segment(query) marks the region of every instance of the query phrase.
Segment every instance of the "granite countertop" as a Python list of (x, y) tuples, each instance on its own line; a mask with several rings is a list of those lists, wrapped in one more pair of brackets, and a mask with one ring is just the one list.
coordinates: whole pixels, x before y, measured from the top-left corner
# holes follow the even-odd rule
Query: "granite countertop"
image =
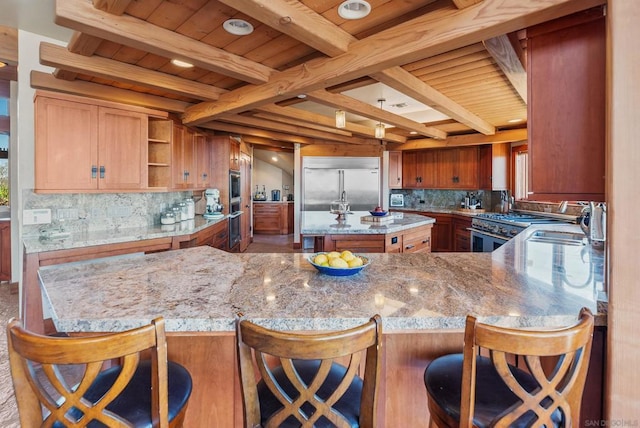
[(573, 246), (531, 242), (526, 239), (537, 228), (580, 231), (577, 225), (545, 226), (529, 228), (492, 253), (367, 254), (372, 264), (354, 276), (336, 277), (321, 274), (307, 262), (305, 254), (231, 254), (206, 246), (145, 255), (138, 255), (40, 268), (39, 274), (44, 296), (43, 301), (59, 331), (116, 331), (142, 325), (160, 314), (166, 318), (168, 332), (233, 331), (235, 315), (240, 313), (267, 327), (288, 330), (328, 330), (352, 327), (365, 321), (374, 314), (381, 314), (386, 332), (431, 329), (463, 329), (466, 314), (473, 312), (484, 321), (512, 327), (534, 327), (566, 325), (574, 322), (581, 307), (587, 307), (593, 311), (599, 324), (606, 324), (606, 310), (598, 311), (597, 296), (603, 287), (604, 254), (588, 246)]
[(429, 225), (435, 223), (435, 219), (422, 215), (406, 213), (390, 213), (389, 215), (393, 216), (393, 221), (376, 223), (367, 222), (363, 222), (361, 218), (365, 216), (371, 216), (368, 211), (358, 211), (347, 214), (345, 222), (340, 222), (336, 220), (337, 215), (324, 211), (303, 211), (301, 218), (301, 227), (300, 234), (305, 235), (346, 234), (381, 234), (394, 233), (415, 227)]
[(46, 239), (39, 236), (24, 236), (23, 240), (26, 253), (34, 253), (109, 244), (184, 235), (193, 234), (224, 220), (226, 216), (216, 219), (206, 219), (201, 215), (196, 215), (194, 219), (180, 222), (172, 225), (156, 225), (147, 227), (129, 228), (122, 228), (111, 230), (71, 233), (64, 239)]
[(400, 207), (390, 207), (390, 211), (395, 212), (418, 212), (448, 214), (455, 214), (464, 216), (473, 217), (481, 213), (489, 212), (491, 211), (479, 210), (463, 210), (458, 208), (438, 207), (424, 207), (420, 208)]

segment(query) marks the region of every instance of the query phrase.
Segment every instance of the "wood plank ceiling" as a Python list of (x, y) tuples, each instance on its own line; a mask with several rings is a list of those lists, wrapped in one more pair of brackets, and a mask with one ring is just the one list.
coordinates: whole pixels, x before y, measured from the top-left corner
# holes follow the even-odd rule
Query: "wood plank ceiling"
[[(457, 135), (474, 133), (478, 138), (465, 140), (474, 143), (521, 139), (526, 135), (526, 80), (523, 51), (526, 47), (523, 28), (600, 4), (604, 0), (391, 0), (369, 0), (372, 12), (363, 19), (345, 20), (338, 15), (339, 0), (56, 0), (56, 23), (76, 31), (66, 48), (42, 42), (40, 49), (40, 63), (57, 68), (53, 75), (33, 72), (31, 86), (158, 108), (172, 112), (185, 123), (222, 133), (242, 134), (255, 143), (291, 147), (293, 143), (379, 144), (372, 125), (379, 121), (388, 125), (384, 143), (393, 148), (451, 145)], [(449, 119), (426, 123), (344, 94), (362, 87), (366, 91), (381, 83), (443, 114)], [(250, 35), (234, 36), (223, 29), (223, 23), (231, 18), (245, 20), (255, 28)], [(349, 112), (347, 128), (337, 129), (332, 112), (338, 108)], [(170, 59), (179, 59), (195, 65), (187, 69), (174, 66)], [(524, 120), (516, 125), (508, 122), (516, 117)]]

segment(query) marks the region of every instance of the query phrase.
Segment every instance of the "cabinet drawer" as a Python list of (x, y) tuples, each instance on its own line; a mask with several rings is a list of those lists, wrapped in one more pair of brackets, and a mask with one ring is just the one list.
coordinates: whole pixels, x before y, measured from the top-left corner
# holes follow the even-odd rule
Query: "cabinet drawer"
[(431, 245), (431, 239), (430, 235), (423, 235), (423, 236), (408, 240), (403, 238), (403, 253), (428, 252), (430, 251)]
[(254, 213), (259, 214), (279, 214), (280, 212), (280, 206), (276, 204), (271, 205), (263, 204), (254, 204)]

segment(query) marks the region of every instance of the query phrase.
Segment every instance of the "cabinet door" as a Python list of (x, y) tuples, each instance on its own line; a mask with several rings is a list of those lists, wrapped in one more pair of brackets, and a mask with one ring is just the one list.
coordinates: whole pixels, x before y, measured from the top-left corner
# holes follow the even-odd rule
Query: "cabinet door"
[(457, 252), (467, 252), (471, 250), (471, 242), (470, 231), (468, 230), (471, 226), (471, 218), (463, 218), (459, 216), (454, 215), (453, 222), (453, 250)]
[(478, 151), (477, 147), (465, 147), (461, 148), (438, 150), (438, 172), (437, 187), (447, 189), (478, 189)]
[(98, 181), (98, 106), (44, 97), (37, 97), (35, 104), (35, 190), (96, 190)]
[(529, 165), (531, 200), (604, 200), (605, 183), (606, 59), (605, 19), (601, 8), (591, 10), (530, 28), (527, 32), (528, 124)]
[(195, 132), (189, 128), (179, 125), (175, 125), (172, 152), (172, 165), (173, 187), (177, 189), (186, 189), (195, 187), (195, 173), (196, 169), (195, 164)]
[(98, 147), (99, 151), (98, 184), (99, 189), (142, 189), (148, 187), (147, 172), (147, 154), (148, 116), (145, 114), (103, 107), (99, 107), (99, 140)]
[(478, 188), (485, 190), (492, 190), (496, 191), (508, 189), (508, 170), (510, 155), (510, 144), (506, 143), (502, 144), (484, 145), (479, 147), (479, 177)]
[(196, 172), (196, 180), (195, 186), (198, 188), (206, 188), (210, 187), (211, 181), (211, 155), (210, 142), (207, 136), (203, 134), (196, 133), (194, 139), (195, 137), (196, 165), (197, 163)]
[(230, 160), (229, 164), (231, 170), (238, 171), (240, 170), (240, 142), (230, 137)]
[(418, 188), (419, 184), (419, 180), (417, 168), (417, 164), (418, 152), (404, 152), (402, 155), (402, 187), (407, 189), (414, 188)]
[(390, 189), (398, 189), (402, 188), (403, 183), (402, 168), (402, 152), (398, 151), (389, 151), (389, 166), (388, 183)]
[(417, 168), (419, 173), (420, 182), (419, 187), (429, 189), (437, 187), (437, 174), (438, 168), (437, 150), (426, 150), (418, 152), (417, 164), (418, 164)]
[(452, 229), (452, 216), (448, 214), (425, 213), (428, 217), (433, 217), (436, 221), (433, 226), (431, 240), (431, 252), (449, 252), (453, 250), (453, 245), (452, 238), (453, 234)]

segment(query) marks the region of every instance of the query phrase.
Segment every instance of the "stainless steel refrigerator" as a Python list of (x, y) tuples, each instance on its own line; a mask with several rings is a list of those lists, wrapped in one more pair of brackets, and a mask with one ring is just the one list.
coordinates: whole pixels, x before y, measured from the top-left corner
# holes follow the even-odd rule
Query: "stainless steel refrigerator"
[(380, 159), (376, 157), (303, 157), (302, 162), (302, 211), (329, 211), (332, 201), (340, 200), (341, 195), (345, 192), (351, 211), (370, 211), (380, 204)]

